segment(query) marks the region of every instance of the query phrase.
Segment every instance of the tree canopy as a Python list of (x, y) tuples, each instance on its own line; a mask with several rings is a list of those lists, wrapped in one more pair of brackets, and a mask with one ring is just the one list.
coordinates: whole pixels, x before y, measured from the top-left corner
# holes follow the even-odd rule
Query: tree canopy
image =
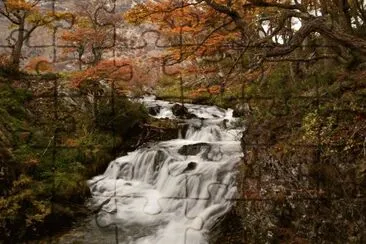
[(32, 34), (37, 28), (42, 27), (51, 27), (51, 25), (54, 21), (62, 19), (73, 19), (72, 15), (65, 13), (57, 13), (54, 11), (49, 10), (47, 11), (41, 11), (40, 6), (41, 0), (0, 0), (0, 14), (8, 20), (11, 24), (9, 25), (12, 31), (8, 39), (8, 44), (11, 49), (10, 62), (10, 66), (15, 69), (19, 69), (20, 61), (22, 57), (22, 49), (24, 45), (30, 38)]
[[(164, 0), (160, 1), (149, 1), (139, 4), (126, 15), (127, 19), (134, 23), (140, 23), (147, 22), (157, 24), (162, 32), (166, 34), (170, 41), (172, 47), (179, 46), (178, 59), (184, 59), (191, 56), (200, 56), (220, 52), (234, 51), (238, 53), (251, 51), (255, 58), (253, 63), (260, 64), (269, 60), (300, 60), (331, 58), (337, 58), (339, 62), (365, 61), (366, 49), (365, 31), (366, 3), (361, 0), (348, 1), (344, 0), (296, 0), (292, 1), (286, 0), (241, 0), (237, 1), (225, 0), (200, 0), (196, 1), (180, 0)], [(317, 46), (330, 48), (325, 52), (316, 49)], [(305, 48), (312, 47), (311, 52), (306, 48), (307, 52), (302, 52)], [(315, 51), (316, 55), (308, 56)]]

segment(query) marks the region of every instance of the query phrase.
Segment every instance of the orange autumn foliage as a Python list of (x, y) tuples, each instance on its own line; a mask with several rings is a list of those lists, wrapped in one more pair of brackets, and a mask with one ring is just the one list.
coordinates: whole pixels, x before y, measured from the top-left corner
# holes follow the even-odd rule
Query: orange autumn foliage
[(189, 95), (194, 98), (206, 95), (216, 95), (220, 94), (221, 87), (218, 85), (213, 85), (209, 87), (200, 87), (190, 93)]
[(10, 11), (15, 10), (30, 11), (30, 10), (35, 8), (37, 6), (34, 3), (34, 1), (18, 0), (7, 0), (6, 2), (6, 6)]
[[(239, 80), (234, 74), (257, 76), (257, 74), (249, 74), (259, 68), (264, 69), (267, 62), (309, 62), (309, 54), (314, 51), (309, 48), (298, 49), (306, 43), (333, 43), (353, 53), (348, 60), (358, 59), (360, 54), (365, 61), (366, 51), (366, 41), (364, 37), (364, 28), (366, 20), (364, 0), (341, 1), (335, 0), (303, 0), (299, 1), (287, 0), (204, 0), (200, 1), (182, 0), (161, 0), (157, 1), (145, 1), (137, 5), (125, 15), (125, 19), (135, 24), (147, 23), (156, 26), (161, 34), (160, 40), (165, 44), (169, 53), (169, 57), (179, 63), (195, 60), (203, 60), (203, 65), (207, 64), (206, 60), (215, 62), (219, 65), (218, 72), (223, 74), (220, 79), (225, 84), (229, 83), (228, 79)], [(315, 61), (322, 59), (334, 59), (334, 57), (343, 57), (339, 52), (329, 50), (324, 53), (317, 53), (310, 58)], [(225, 57), (231, 57), (225, 61)]]
[(215, 95), (219, 94), (220, 92), (221, 87), (218, 85), (214, 85), (210, 87), (209, 88), (209, 93)]
[(167, 43), (169, 48), (170, 54), (175, 60), (181, 60), (214, 54), (220, 47), (228, 45), (240, 36), (238, 30), (231, 28), (218, 28), (222, 26), (230, 27), (232, 25), (231, 21), (227, 20), (223, 14), (218, 13), (204, 4), (200, 4), (187, 1), (164, 0), (157, 2), (149, 1), (138, 5), (125, 14), (125, 19), (135, 24), (146, 23), (151, 23), (159, 26), (159, 30)]
[(114, 59), (109, 59), (107, 60), (103, 60), (96, 65), (97, 66), (92, 66), (85, 70), (74, 73), (71, 78), (71, 85), (75, 87), (79, 87), (91, 82), (96, 82), (102, 80), (109, 82), (115, 82), (125, 84), (132, 79), (133, 75), (133, 71), (132, 69), (131, 62), (127, 60), (121, 59), (112, 60)]
[(40, 57), (35, 57), (30, 59), (26, 65), (25, 68), (25, 70), (32, 72), (36, 72), (38, 74), (42, 72), (49, 72), (53, 71), (53, 64), (45, 57), (38, 56)]

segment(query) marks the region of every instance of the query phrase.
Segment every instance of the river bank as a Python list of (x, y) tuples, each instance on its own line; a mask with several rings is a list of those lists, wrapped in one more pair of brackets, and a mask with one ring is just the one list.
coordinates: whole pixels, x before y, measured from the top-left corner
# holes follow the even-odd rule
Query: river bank
[[(37, 239), (67, 229), (77, 220), (86, 216), (90, 213), (83, 202), (91, 196), (85, 181), (95, 175), (103, 172), (110, 161), (156, 138), (167, 139), (175, 137), (178, 129), (178, 122), (149, 118), (148, 113), (142, 105), (132, 102), (125, 96), (121, 94), (116, 94), (112, 105), (112, 98), (107, 87), (102, 84), (94, 88), (104, 92), (104, 98), (92, 99), (95, 93), (89, 90), (80, 90), (67, 87), (67, 79), (58, 74), (32, 75), (24, 73), (0, 74), (1, 97), (0, 102), (0, 164), (0, 236), (0, 240), (10, 243), (15, 243), (27, 240)], [(110, 120), (115, 116), (119, 117), (118, 121)]]

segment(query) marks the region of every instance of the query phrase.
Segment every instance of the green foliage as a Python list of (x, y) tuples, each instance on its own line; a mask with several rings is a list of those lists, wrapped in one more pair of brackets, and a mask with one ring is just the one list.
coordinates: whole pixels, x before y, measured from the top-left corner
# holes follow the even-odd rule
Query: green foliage
[[(8, 186), (0, 188), (0, 234), (7, 243), (19, 242), (25, 238), (35, 237), (48, 232), (50, 228), (44, 228), (48, 223), (56, 221), (60, 225), (64, 225), (74, 220), (77, 215), (86, 213), (83, 209), (74, 205), (83, 203), (90, 193), (86, 184), (86, 180), (102, 171), (121, 149), (126, 141), (131, 139), (131, 131), (135, 130), (139, 124), (146, 122), (148, 117), (147, 112), (142, 105), (130, 101), (124, 96), (115, 96), (112, 107), (112, 98), (96, 99), (95, 103), (85, 100), (84, 105), (88, 109), (70, 110), (69, 104), (60, 101), (57, 108), (62, 112), (62, 116), (75, 118), (75, 130), (71, 133), (67, 131), (58, 133), (57, 144), (65, 146), (66, 150), (52, 148), (55, 142), (54, 131), (57, 127), (64, 128), (64, 122), (41, 124), (33, 123), (39, 121), (48, 121), (53, 112), (53, 106), (46, 106), (42, 108), (27, 103), (33, 96), (27, 91), (15, 87), (11, 80), (0, 76), (0, 161), (9, 166), (11, 173), (7, 179)], [(22, 81), (22, 79), (33, 79), (37, 81), (41, 90), (43, 81), (64, 78), (68, 76), (55, 74), (47, 74), (40, 76), (31, 76), (17, 77)], [(4, 155), (2, 148), (6, 149)]]
[(85, 172), (86, 168), (85, 166), (78, 162), (73, 162), (75, 163), (70, 163), (62, 168), (58, 168), (56, 172), (52, 175), (51, 180), (53, 180), (53, 189), (56, 197), (62, 199), (69, 199), (77, 197), (81, 197), (81, 194), (86, 196), (87, 188), (84, 174), (81, 172)]
[[(180, 87), (177, 81), (175, 79), (175, 83), (166, 82), (162, 81), (164, 82), (158, 86), (155, 92), (158, 97), (180, 97)], [(185, 91), (186, 92), (187, 92), (186, 88)]]
[(336, 125), (336, 119), (335, 117), (330, 115), (330, 116), (325, 117), (320, 115), (319, 111), (316, 110), (316, 111), (309, 113), (304, 116), (302, 124), (302, 128), (304, 132), (303, 138), (302, 139), (308, 143), (317, 144), (315, 143), (327, 144), (331, 143), (331, 137), (333, 134), (333, 130)]
[(138, 123), (146, 121), (147, 117), (147, 112), (144, 106), (140, 104), (129, 101), (126, 97), (120, 96), (116, 96), (113, 101), (109, 100), (103, 100), (98, 103), (98, 109), (96, 117), (96, 124), (98, 129), (113, 132), (123, 136), (131, 129), (135, 127)]
[[(12, 241), (17, 241), (21, 240), (28, 230), (34, 230), (39, 224), (44, 222), (45, 217), (51, 213), (50, 202), (47, 200), (42, 200), (37, 197), (39, 193), (37, 187), (37, 182), (33, 181), (31, 177), (22, 174), (17, 180), (13, 182), (9, 195), (5, 197), (0, 197), (0, 234), (6, 238), (5, 240)], [(19, 228), (14, 228), (16, 226)]]
[(167, 76), (162, 76), (159, 81), (158, 83), (159, 87), (166, 87), (173, 86), (179, 83), (177, 79), (166, 75)]
[(0, 112), (2, 116), (1, 116), (5, 121), (5, 118), (10, 119), (14, 118), (15, 119), (20, 119), (24, 118), (25, 114), (25, 110), (23, 106), (23, 103), (27, 101), (31, 96), (28, 92), (22, 89), (14, 89), (12, 88), (8, 85), (4, 83), (0, 83)]

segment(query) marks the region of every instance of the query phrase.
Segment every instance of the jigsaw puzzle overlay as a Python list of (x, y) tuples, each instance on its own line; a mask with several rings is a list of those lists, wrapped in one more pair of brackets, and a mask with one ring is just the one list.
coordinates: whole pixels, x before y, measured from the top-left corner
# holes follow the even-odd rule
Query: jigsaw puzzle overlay
[[(35, 75), (30, 79), (11, 78), (11, 94), (20, 88), (32, 95), (24, 102), (33, 113), (32, 126), (43, 127), (42, 133), (23, 126), (15, 130), (15, 148), (30, 147), (29, 155), (37, 155), (52, 173), (40, 177), (51, 182), (43, 200), (35, 203), (48, 214), (59, 211), (60, 190), (66, 179), (71, 179), (86, 168), (76, 163), (73, 169), (63, 169), (64, 165), (60, 160), (67, 155), (76, 155), (92, 165), (95, 155), (112, 154), (109, 164), (99, 168), (87, 181), (75, 179), (77, 188), (87, 187), (91, 194), (86, 203), (91, 212), (63, 235), (41, 240), (52, 243), (274, 243), (278, 241), (321, 243), (363, 243), (366, 237), (365, 182), (366, 133), (365, 120), (365, 73), (362, 68), (352, 75), (326, 76), (311, 68), (321, 55), (334, 48), (347, 57), (345, 50), (330, 43), (290, 44), (302, 50), (307, 50), (309, 58), (297, 61), (290, 69), (297, 74), (274, 74), (282, 64), (267, 65), (274, 61), (269, 57), (265, 63), (263, 54), (277, 49), (269, 45), (255, 45), (251, 39), (246, 43), (231, 42), (238, 34), (232, 20), (224, 18), (215, 25), (198, 12), (186, 12), (187, 1), (165, 1), (169, 11), (182, 10), (173, 17), (167, 13), (162, 24), (157, 22), (136, 26), (126, 22), (122, 13), (144, 2), (123, 0), (64, 1), (56, 0), (0, 1), (0, 24), (3, 34), (0, 39), (1, 58), (14, 57), (20, 37), (24, 40), (18, 60), (9, 60)], [(161, 137), (153, 142), (132, 141), (126, 156), (115, 150), (120, 143), (120, 132), (132, 137), (137, 127), (129, 124), (126, 91), (134, 89), (142, 91), (141, 97), (129, 99), (145, 106), (151, 117), (155, 119), (178, 121), (179, 129), (174, 136)], [(83, 138), (72, 138), (83, 125), (80, 120), (92, 120), (94, 127), (108, 130), (111, 136), (99, 137), (97, 142), (86, 141), (91, 133), (85, 125)], [(10, 167), (9, 161), (2, 157), (0, 167), (1, 197), (11, 199)], [(157, 88), (157, 82), (170, 81), (172, 87), (178, 87), (174, 94), (155, 98), (146, 87)], [(208, 94), (203, 103), (214, 101), (231, 108), (224, 109), (213, 105), (201, 105), (195, 96), (202, 93)], [(205, 24), (214, 30), (207, 38), (203, 30), (189, 32)], [(16, 230), (7, 230), (3, 239), (10, 241)], [(226, 38), (214, 36), (216, 29), (223, 29)], [(29, 172), (36, 162), (29, 156)], [(213, 37), (212, 43), (199, 42)], [(84, 113), (92, 114), (92, 117), (79, 117)], [(213, 6), (215, 1), (202, 1)], [(268, 76), (273, 77), (274, 83), (268, 82)], [(65, 80), (74, 86), (71, 90)], [(191, 59), (198, 52), (201, 56)]]

